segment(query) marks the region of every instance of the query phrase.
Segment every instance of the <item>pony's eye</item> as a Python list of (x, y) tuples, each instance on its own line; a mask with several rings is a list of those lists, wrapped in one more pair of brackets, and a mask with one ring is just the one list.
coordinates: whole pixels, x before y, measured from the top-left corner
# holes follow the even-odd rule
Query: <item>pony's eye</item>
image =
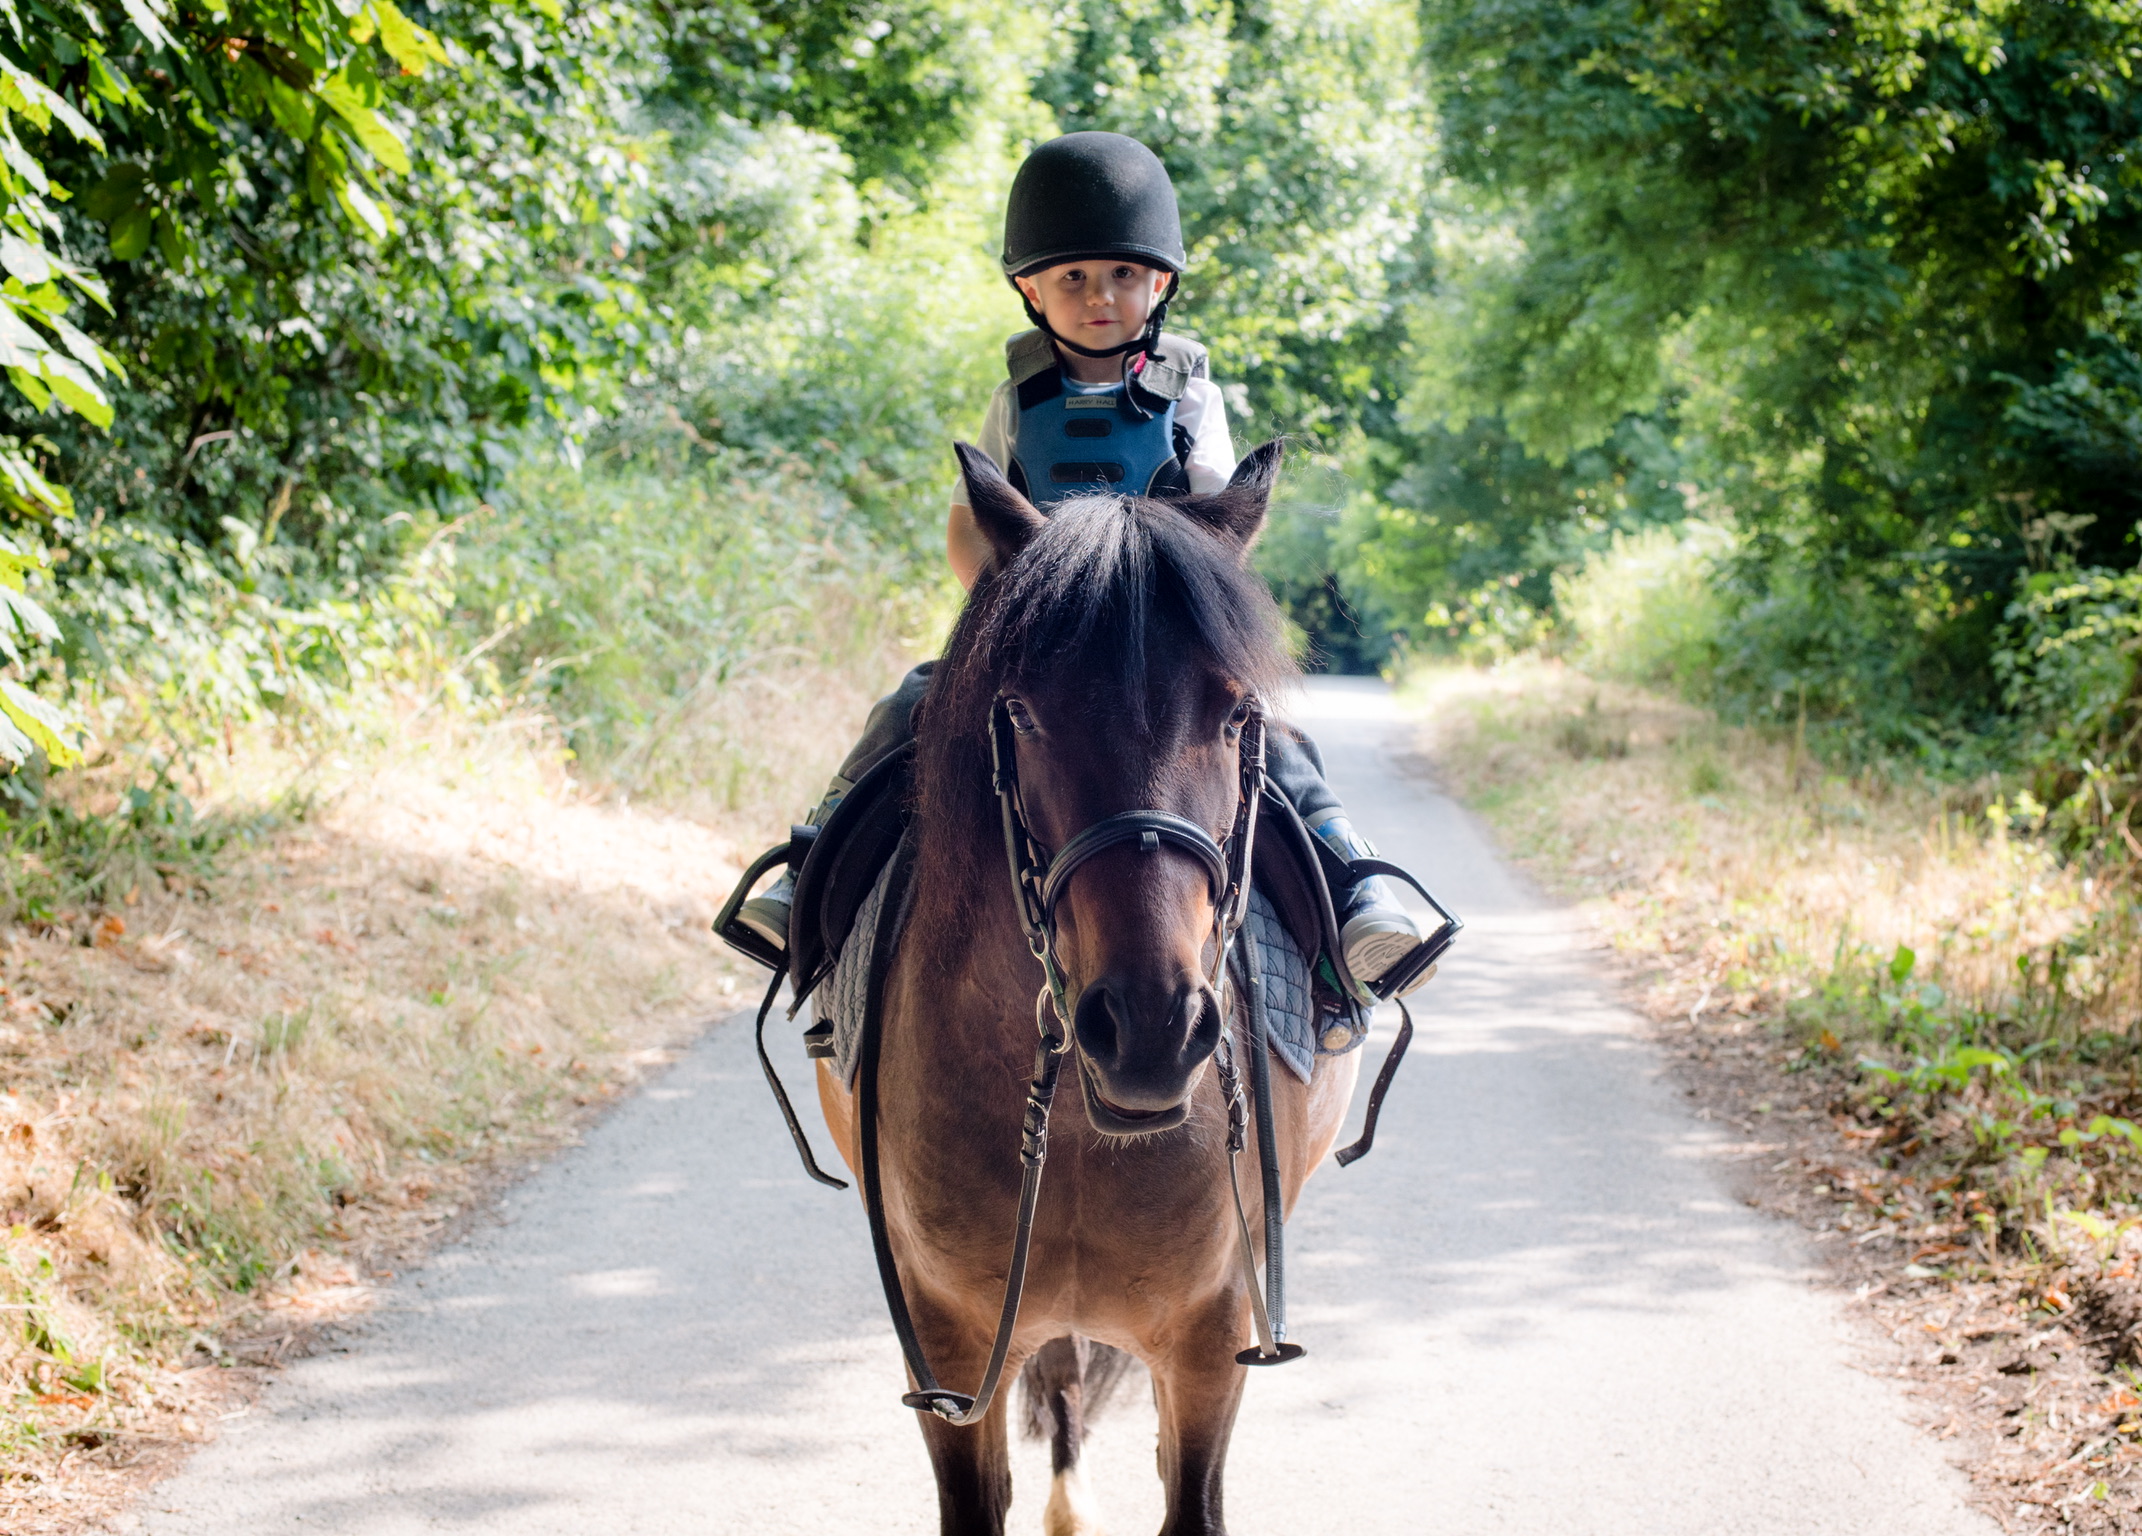
[(1016, 731), (1023, 735), (1032, 734), (1036, 728), (1034, 720), (1027, 706), (1021, 700), (1011, 699), (1006, 701), (1005, 707), (1007, 715)]
[(1238, 736), (1250, 719), (1254, 708), (1251, 700), (1245, 698), (1237, 703), (1226, 721), (1226, 732), (1230, 740)]

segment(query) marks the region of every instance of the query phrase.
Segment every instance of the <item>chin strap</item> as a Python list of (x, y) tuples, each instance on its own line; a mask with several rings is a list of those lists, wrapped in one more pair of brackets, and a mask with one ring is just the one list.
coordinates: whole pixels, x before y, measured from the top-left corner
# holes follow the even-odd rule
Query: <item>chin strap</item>
[(1029, 321), (1059, 346), (1088, 359), (1103, 359), (1132, 353), (1149, 352), (1158, 344), (1168, 309), (1179, 290), (1181, 274), (1171, 274), (1170, 283), (1150, 314), (1145, 328), (1139, 337), (1107, 349), (1091, 349), (1071, 341), (1055, 332), (1015, 280), (1009, 279), (1021, 298)]

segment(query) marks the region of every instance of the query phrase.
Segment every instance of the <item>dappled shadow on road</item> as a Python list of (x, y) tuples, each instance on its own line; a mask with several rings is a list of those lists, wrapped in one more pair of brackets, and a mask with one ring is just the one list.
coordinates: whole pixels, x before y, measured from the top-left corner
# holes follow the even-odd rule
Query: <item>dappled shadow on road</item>
[(1352, 1168), (1323, 1170), (1296, 1218), (1303, 1251), (1298, 1292), (1305, 1304), (1337, 1308), (1354, 1317), (1440, 1316), (1503, 1344), (1521, 1340), (1530, 1313), (1677, 1313), (1699, 1292), (1722, 1292), (1787, 1273), (1775, 1232), (1725, 1192), (1704, 1167), (1724, 1142), (1684, 1113), (1658, 1078), (1658, 1065), (1585, 975), (1580, 957), (1505, 937), (1468, 935), (1471, 949), (1421, 996), (1418, 1041), (1394, 1091), (1375, 1155)]
[[(863, 1476), (882, 1477), (885, 1445), (905, 1443), (903, 1482), (926, 1484), (856, 1203), (803, 1180), (757, 1081), (744, 1028), (730, 1024), (594, 1138), (582, 1153), (515, 1192), (502, 1221), (412, 1279), (348, 1355), (301, 1366), (273, 1426), (272, 1455), (234, 1442), (225, 1453), (248, 1487), (189, 1491), (178, 1530), (237, 1529), (215, 1511), (358, 1536), (418, 1529), (529, 1531), (576, 1528), (610, 1478), (664, 1486), (675, 1529), (808, 1527), (867, 1497)], [(1779, 1272), (1762, 1230), (1685, 1153), (1698, 1138), (1571, 956), (1533, 934), (1482, 932), (1422, 999), (1422, 1037), (1394, 1092), (1375, 1155), (1352, 1169), (1321, 1171), (1294, 1222), (1296, 1314), (1320, 1333), (1329, 1368), (1419, 1324), (1488, 1349), (1521, 1349), (1542, 1326), (1564, 1333), (1597, 1318), (1685, 1314), (1693, 1298)]]
[[(150, 1530), (321, 1529), (339, 1531), (617, 1529), (599, 1517), (605, 1479), (675, 1484), (657, 1501), (683, 1531), (719, 1510), (721, 1529), (784, 1529), (815, 1480), (860, 1466), (889, 1430), (906, 1436), (919, 1477), (926, 1477), (870, 1262), (856, 1198), (817, 1187), (800, 1175), (750, 1056), (748, 1029), (736, 1020), (716, 1031), (643, 1098), (597, 1129), (581, 1152), (539, 1174), (510, 1195), (500, 1220), (400, 1283), (377, 1319), (291, 1372), (256, 1417), (209, 1451), (151, 1519)], [(766, 1470), (760, 1484), (737, 1487), (738, 1462)], [(695, 1473), (724, 1467), (720, 1488)]]

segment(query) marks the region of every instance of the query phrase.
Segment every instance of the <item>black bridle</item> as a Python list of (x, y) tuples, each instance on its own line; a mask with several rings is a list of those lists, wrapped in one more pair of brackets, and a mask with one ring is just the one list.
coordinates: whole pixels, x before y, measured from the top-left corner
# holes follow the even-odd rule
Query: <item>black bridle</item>
[(1006, 855), (1022, 926), (1033, 954), (1044, 970), (1046, 995), (1067, 1031), (1071, 1012), (1055, 944), (1056, 911), (1076, 871), (1098, 854), (1134, 841), (1145, 851), (1157, 851), (1164, 845), (1189, 853), (1205, 867), (1214, 904), (1216, 954), (1213, 984), (1224, 974), (1227, 947), (1246, 915), (1257, 811), (1264, 779), (1264, 719), (1254, 701), (1239, 731), (1239, 794), (1233, 823), (1224, 846), (1199, 824), (1169, 812), (1141, 808), (1112, 815), (1084, 829), (1053, 854), (1033, 834), (1026, 819), (1018, 777), (1015, 737), (1007, 699), (1000, 696), (991, 710), (992, 786), (998, 801)]
[[(1204, 867), (1215, 907), (1211, 982), (1216, 991), (1225, 986), (1232, 943), (1247, 913), (1257, 813), (1264, 786), (1264, 718), (1253, 701), (1238, 736), (1239, 790), (1234, 822), (1223, 843), (1190, 819), (1151, 808), (1113, 814), (1081, 831), (1053, 853), (1031, 832), (1020, 794), (1014, 731), (1007, 700), (1000, 695), (991, 710), (992, 785), (998, 800), (1008, 865), (1022, 927), (1045, 979), (1036, 999), (1037, 1051), (1021, 1129), (1022, 1176), (1013, 1250), (999, 1322), (981, 1385), (972, 1397), (938, 1385), (915, 1332), (886, 1231), (876, 1158), (874, 1060), (866, 1062), (861, 1146), (865, 1203), (892, 1320), (917, 1388), (902, 1401), (959, 1426), (973, 1425), (986, 1415), (999, 1387), (1018, 1318), (1047, 1143), (1048, 1119), (1065, 1057), (1075, 1049), (1070, 998), (1056, 952), (1056, 912), (1074, 874), (1099, 853), (1130, 844), (1154, 853), (1165, 846), (1187, 853)], [(1280, 1293), (1261, 1295), (1235, 1168), (1246, 1110), (1224, 1022), (1219, 1071), (1230, 1114), (1229, 1163), (1244, 1265), (1251, 1292), (1258, 1345), (1240, 1356), (1247, 1363), (1275, 1363), (1301, 1355), (1299, 1345), (1286, 1345)], [(1277, 1199), (1276, 1166), (1266, 1167), (1267, 1204)], [(1155, 1118), (1146, 1128), (1167, 1129), (1188, 1112), (1185, 1104), (1172, 1120)], [(1280, 1271), (1275, 1261), (1267, 1271), (1276, 1284)]]

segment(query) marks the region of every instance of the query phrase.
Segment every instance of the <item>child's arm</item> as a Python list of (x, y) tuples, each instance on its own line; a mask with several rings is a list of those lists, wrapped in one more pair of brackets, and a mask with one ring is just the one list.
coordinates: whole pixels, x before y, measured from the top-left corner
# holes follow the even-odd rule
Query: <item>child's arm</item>
[(1185, 467), (1192, 492), (1208, 495), (1226, 487), (1237, 464), (1224, 399), (1217, 385), (1208, 379), (1196, 378), (1190, 380), (1177, 407), (1177, 421), (1193, 441)]
[[(946, 524), (946, 551), (949, 564), (963, 588), (970, 591), (984, 563), (990, 558), (992, 552), (974, 520), (963, 479), (955, 485)], [(1011, 385), (1000, 384), (990, 398), (976, 446), (1002, 469), (1010, 464), (1013, 442), (1014, 405)]]
[(946, 547), (948, 560), (963, 589), (971, 590), (983, 564), (992, 553), (976, 525), (970, 505), (955, 499), (950, 505), (946, 528)]

